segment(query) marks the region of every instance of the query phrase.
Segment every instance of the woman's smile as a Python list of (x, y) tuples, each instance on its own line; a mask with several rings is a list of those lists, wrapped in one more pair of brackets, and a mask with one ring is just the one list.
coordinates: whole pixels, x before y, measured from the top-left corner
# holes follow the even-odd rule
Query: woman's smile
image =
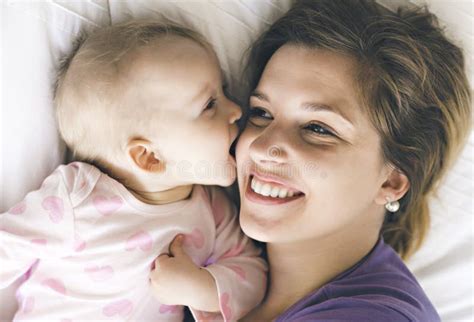
[(298, 190), (296, 190), (284, 184), (278, 183), (274, 181), (269, 181), (260, 177), (259, 175), (253, 174), (248, 178), (246, 190), (245, 194), (245, 198), (252, 202), (267, 205), (279, 205), (300, 199), (304, 197), (304, 193)]

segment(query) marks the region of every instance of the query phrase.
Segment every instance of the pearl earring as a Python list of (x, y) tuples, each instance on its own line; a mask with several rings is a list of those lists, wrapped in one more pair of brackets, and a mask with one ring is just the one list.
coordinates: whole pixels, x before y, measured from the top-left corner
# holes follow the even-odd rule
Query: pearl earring
[(387, 204), (386, 202), (385, 207), (388, 211), (393, 213), (398, 211), (400, 207), (400, 203), (399, 202), (395, 200), (396, 201), (390, 201), (390, 200), (387, 196)]

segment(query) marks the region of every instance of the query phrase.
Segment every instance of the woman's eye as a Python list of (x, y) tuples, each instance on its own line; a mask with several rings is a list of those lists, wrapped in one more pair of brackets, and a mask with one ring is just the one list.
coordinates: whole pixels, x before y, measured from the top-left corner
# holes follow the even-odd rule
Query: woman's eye
[(212, 108), (216, 107), (216, 102), (217, 100), (213, 98), (208, 102), (208, 103), (204, 109), (204, 111), (214, 109)]
[(249, 118), (255, 118), (268, 119), (270, 120), (274, 118), (268, 113), (268, 112), (263, 109), (259, 108), (251, 108), (249, 111)]
[(273, 118), (270, 113), (261, 108), (255, 108), (250, 108), (248, 116), (248, 119), (251, 124), (257, 127), (263, 127), (267, 125)]
[(314, 133), (320, 136), (335, 136), (334, 133), (327, 129), (323, 126), (315, 123), (311, 123), (305, 127), (305, 129)]

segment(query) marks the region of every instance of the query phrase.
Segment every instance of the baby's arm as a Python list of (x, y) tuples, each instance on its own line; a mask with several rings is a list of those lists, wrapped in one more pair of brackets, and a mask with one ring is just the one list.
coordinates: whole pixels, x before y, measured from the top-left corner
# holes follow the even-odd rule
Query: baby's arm
[(266, 290), (266, 277), (267, 267), (265, 263), (259, 256), (260, 252), (246, 236), (241, 231), (235, 206), (228, 200), (223, 191), (216, 188), (211, 188), (211, 204), (214, 214), (217, 232), (214, 249), (204, 268), (197, 266), (183, 250), (179, 236), (171, 243), (169, 253), (160, 255), (155, 262), (155, 267), (150, 274), (151, 284), (155, 295), (160, 302), (167, 305), (184, 305), (189, 306), (196, 320), (229, 321), (234, 321), (245, 315), (262, 300)]
[(189, 306), (201, 311), (212, 312), (219, 312), (218, 294), (215, 280), (209, 272), (196, 265), (183, 249), (183, 235), (178, 235), (171, 244), (169, 250), (169, 254), (161, 254), (155, 261), (155, 267), (152, 271), (150, 276), (152, 288), (156, 297), (162, 304), (169, 305), (177, 305), (177, 304)]
[(0, 289), (8, 286), (25, 273), (34, 263), (37, 259), (60, 256), (64, 253), (69, 244), (68, 240), (74, 236), (73, 229), (72, 209), (69, 197), (69, 193), (62, 172), (58, 169), (45, 180), (39, 190), (28, 193), (25, 199), (0, 216)]
[[(211, 204), (215, 217), (217, 233), (214, 250), (205, 269), (211, 274), (215, 281), (218, 294), (221, 317), (226, 321), (235, 321), (242, 317), (261, 302), (266, 291), (267, 273), (267, 265), (260, 256), (260, 250), (256, 248), (250, 239), (241, 231), (236, 207), (229, 201), (222, 188), (212, 187), (211, 192)], [(191, 306), (191, 311), (198, 320), (216, 319), (203, 312), (199, 312)]]

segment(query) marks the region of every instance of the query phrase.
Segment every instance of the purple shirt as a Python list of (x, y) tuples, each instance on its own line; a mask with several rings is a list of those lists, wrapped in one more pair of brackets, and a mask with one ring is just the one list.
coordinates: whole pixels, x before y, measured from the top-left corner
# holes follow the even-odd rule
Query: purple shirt
[(368, 255), (351, 268), (344, 272), (328, 283), (299, 301), (277, 318), (277, 322), (289, 321), (294, 322), (300, 321), (325, 322), (349, 321), (378, 322), (382, 321), (399, 322), (415, 321), (438, 322), (440, 318), (435, 309), (421, 287), (395, 251), (381, 239)]

